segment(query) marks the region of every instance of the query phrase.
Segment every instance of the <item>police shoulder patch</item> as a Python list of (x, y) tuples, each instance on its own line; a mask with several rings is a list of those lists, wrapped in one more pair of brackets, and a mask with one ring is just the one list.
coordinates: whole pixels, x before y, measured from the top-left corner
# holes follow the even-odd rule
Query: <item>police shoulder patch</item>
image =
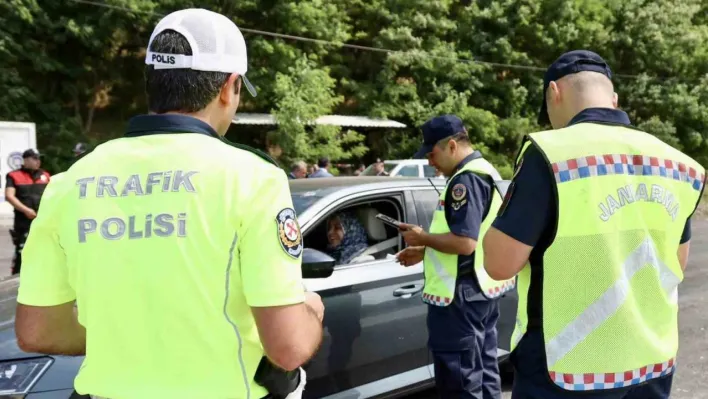
[(466, 195), (467, 191), (467, 190), (464, 184), (459, 183), (454, 186), (453, 186), (451, 194), (452, 194), (452, 199), (455, 201), (460, 201), (464, 199)]
[(302, 254), (304, 246), (299, 225), (295, 211), (291, 208), (284, 208), (277, 214), (276, 219), (278, 230), (278, 235), (281, 246), (286, 253), (293, 258), (297, 258)]

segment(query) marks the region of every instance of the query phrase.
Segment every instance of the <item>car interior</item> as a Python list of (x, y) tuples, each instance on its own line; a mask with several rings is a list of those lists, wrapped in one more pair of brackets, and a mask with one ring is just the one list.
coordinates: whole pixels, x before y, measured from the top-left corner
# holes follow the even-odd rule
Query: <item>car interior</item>
[(393, 255), (398, 252), (401, 247), (400, 237), (396, 229), (385, 224), (380, 220), (376, 218), (377, 214), (381, 213), (397, 220), (404, 221), (399, 206), (391, 199), (377, 199), (348, 205), (327, 214), (314, 228), (309, 230), (304, 237), (305, 246), (326, 253), (328, 242), (327, 236), (328, 224), (330, 217), (343, 211), (347, 211), (354, 215), (366, 230), (369, 247), (347, 264), (361, 263), (384, 259), (389, 255)]

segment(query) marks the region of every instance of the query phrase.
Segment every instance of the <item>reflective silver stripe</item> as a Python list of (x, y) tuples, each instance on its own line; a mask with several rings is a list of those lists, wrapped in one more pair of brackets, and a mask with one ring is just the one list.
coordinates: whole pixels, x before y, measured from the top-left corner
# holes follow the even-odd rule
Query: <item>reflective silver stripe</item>
[(517, 316), (515, 323), (516, 327), (514, 331), (512, 333), (512, 343), (513, 341), (512, 347), (516, 347), (519, 343), (523, 336), (525, 332), (525, 327), (520, 319)]
[(430, 260), (434, 267), (435, 271), (437, 275), (442, 281), (449, 290), (452, 296), (454, 296), (455, 284), (455, 278), (448, 273), (437, 256), (434, 249), (427, 247), (426, 248), (425, 256)]
[(646, 266), (651, 266), (657, 270), (662, 287), (673, 302), (677, 297), (677, 287), (681, 279), (673, 273), (661, 260), (651, 238), (647, 238), (626, 259), (621, 270), (622, 274), (618, 277), (617, 281), (581, 314), (571, 322), (557, 335), (546, 344), (547, 363), (551, 367), (591, 334), (598, 327), (615, 313), (625, 302), (630, 292), (630, 281), (635, 274)]
[(250, 399), (250, 384), (248, 378), (242, 353), (243, 345), (242, 338), (236, 325), (229, 316), (227, 310), (228, 301), (230, 292), (230, 277), (234, 251), (236, 247), (237, 239), (237, 233), (235, 233), (229, 252), (229, 258), (226, 270), (225, 289), (225, 297), (223, 309), (224, 315), (233, 328), (238, 340), (238, 359), (241, 367), (242, 375), (247, 394), (245, 399)]
[(479, 158), (470, 162), (469, 165), (479, 166), (479, 169), (483, 171), (490, 176), (493, 180), (497, 181), (502, 180), (502, 178), (499, 173), (495, 168), (490, 162), (483, 158)]

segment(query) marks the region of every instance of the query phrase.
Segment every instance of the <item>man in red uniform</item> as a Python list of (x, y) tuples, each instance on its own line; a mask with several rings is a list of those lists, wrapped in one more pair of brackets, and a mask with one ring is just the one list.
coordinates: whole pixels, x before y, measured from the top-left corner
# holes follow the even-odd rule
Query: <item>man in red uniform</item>
[(19, 274), (21, 267), (21, 253), (28, 235), (32, 221), (36, 217), (41, 197), (50, 179), (50, 174), (41, 168), (40, 154), (35, 149), (29, 149), (23, 152), (23, 164), (21, 168), (8, 173), (6, 179), (5, 198), (14, 207), (14, 225), (11, 233), (16, 249), (12, 269), (12, 274)]

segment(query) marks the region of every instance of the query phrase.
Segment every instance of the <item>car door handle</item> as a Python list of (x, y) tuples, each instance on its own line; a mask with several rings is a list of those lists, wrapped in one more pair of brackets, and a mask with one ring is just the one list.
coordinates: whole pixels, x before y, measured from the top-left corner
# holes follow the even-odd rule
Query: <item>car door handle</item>
[(394, 289), (393, 296), (397, 297), (408, 298), (412, 297), (414, 293), (415, 294), (423, 290), (424, 284), (412, 284), (404, 286)]

